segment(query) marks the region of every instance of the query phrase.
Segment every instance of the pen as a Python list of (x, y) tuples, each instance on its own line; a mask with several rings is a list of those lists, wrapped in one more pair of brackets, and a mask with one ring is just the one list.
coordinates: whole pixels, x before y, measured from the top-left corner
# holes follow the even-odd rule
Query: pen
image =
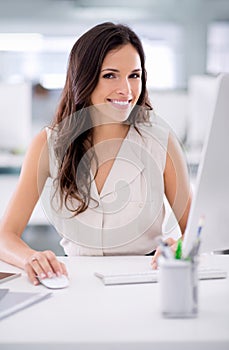
[(168, 244), (168, 243), (161, 241), (160, 246), (160, 250), (161, 254), (164, 258), (169, 259), (173, 258), (173, 255), (169, 245)]
[(204, 225), (205, 217), (203, 216), (201, 216), (199, 220), (197, 234), (197, 239), (199, 237), (202, 231), (202, 229)]
[(192, 247), (192, 248), (189, 253), (188, 258), (189, 259), (193, 260), (198, 254), (200, 246), (201, 241), (200, 238), (201, 233), (203, 228), (205, 219), (204, 216), (201, 216), (199, 220), (197, 232), (197, 237)]
[(175, 253), (175, 259), (181, 259), (182, 257), (182, 241), (180, 238), (177, 243), (177, 247)]

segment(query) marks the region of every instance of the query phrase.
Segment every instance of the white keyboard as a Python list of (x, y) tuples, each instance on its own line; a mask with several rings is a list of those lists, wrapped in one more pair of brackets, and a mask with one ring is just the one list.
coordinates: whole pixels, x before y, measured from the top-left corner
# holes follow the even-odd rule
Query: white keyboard
[(129, 273), (109, 274), (103, 274), (96, 272), (95, 271), (95, 276), (96, 276), (102, 279), (102, 280), (105, 285), (120, 284), (127, 284), (146, 283), (150, 283), (157, 282), (158, 280), (158, 271), (146, 271), (148, 272)]
[(207, 268), (199, 268), (198, 271), (198, 276), (200, 280), (213, 279), (222, 279), (227, 278), (227, 272), (223, 270), (219, 269)]
[[(134, 273), (130, 273), (104, 274), (97, 272), (95, 272), (95, 276), (101, 279), (105, 285), (129, 284), (148, 283), (153, 283), (158, 282), (158, 270), (151, 270), (149, 271), (145, 271)], [(200, 268), (198, 271), (198, 277), (200, 280), (213, 279), (219, 279), (226, 278), (227, 276), (227, 272), (219, 269), (204, 268)]]

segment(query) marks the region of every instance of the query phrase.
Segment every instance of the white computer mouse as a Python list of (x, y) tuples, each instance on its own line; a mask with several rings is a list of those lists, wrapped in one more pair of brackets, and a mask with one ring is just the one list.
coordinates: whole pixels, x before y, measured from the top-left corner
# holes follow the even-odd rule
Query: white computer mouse
[(50, 278), (46, 278), (42, 279), (38, 277), (39, 282), (47, 288), (52, 289), (60, 289), (65, 288), (69, 286), (69, 279), (66, 275), (62, 274), (61, 276), (53, 275), (54, 276)]

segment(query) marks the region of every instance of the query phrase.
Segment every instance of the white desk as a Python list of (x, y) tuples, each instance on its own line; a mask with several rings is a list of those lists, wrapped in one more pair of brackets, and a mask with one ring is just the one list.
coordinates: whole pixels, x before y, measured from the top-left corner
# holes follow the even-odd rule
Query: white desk
[[(16, 350), (58, 350), (95, 349), (104, 350), (115, 349), (136, 350), (155, 349), (210, 350), (215, 349), (220, 350), (229, 349), (229, 278), (222, 280), (199, 281), (199, 316), (195, 319), (165, 319), (161, 316), (159, 300), (159, 284), (149, 284), (118, 286), (104, 286), (100, 280), (93, 275), (94, 271), (139, 271), (149, 268), (151, 257), (84, 257), (64, 258), (69, 271), (71, 281), (69, 289), (53, 291), (53, 298), (45, 300), (5, 319), (0, 322), (0, 350)], [(27, 280), (24, 274), (20, 278), (1, 284), (1, 288), (8, 288), (19, 291), (48, 291), (42, 286), (34, 287)], [(204, 256), (201, 264), (211, 262), (214, 266), (224, 268), (229, 272), (229, 256)], [(17, 269), (0, 261), (0, 270), (9, 271), (17, 271)]]

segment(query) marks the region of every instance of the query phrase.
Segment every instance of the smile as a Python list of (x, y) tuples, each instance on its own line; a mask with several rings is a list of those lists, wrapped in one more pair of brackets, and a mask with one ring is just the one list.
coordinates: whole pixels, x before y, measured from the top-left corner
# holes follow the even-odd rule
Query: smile
[(108, 99), (108, 100), (112, 105), (122, 108), (128, 107), (130, 104), (131, 100), (122, 100), (112, 99)]

